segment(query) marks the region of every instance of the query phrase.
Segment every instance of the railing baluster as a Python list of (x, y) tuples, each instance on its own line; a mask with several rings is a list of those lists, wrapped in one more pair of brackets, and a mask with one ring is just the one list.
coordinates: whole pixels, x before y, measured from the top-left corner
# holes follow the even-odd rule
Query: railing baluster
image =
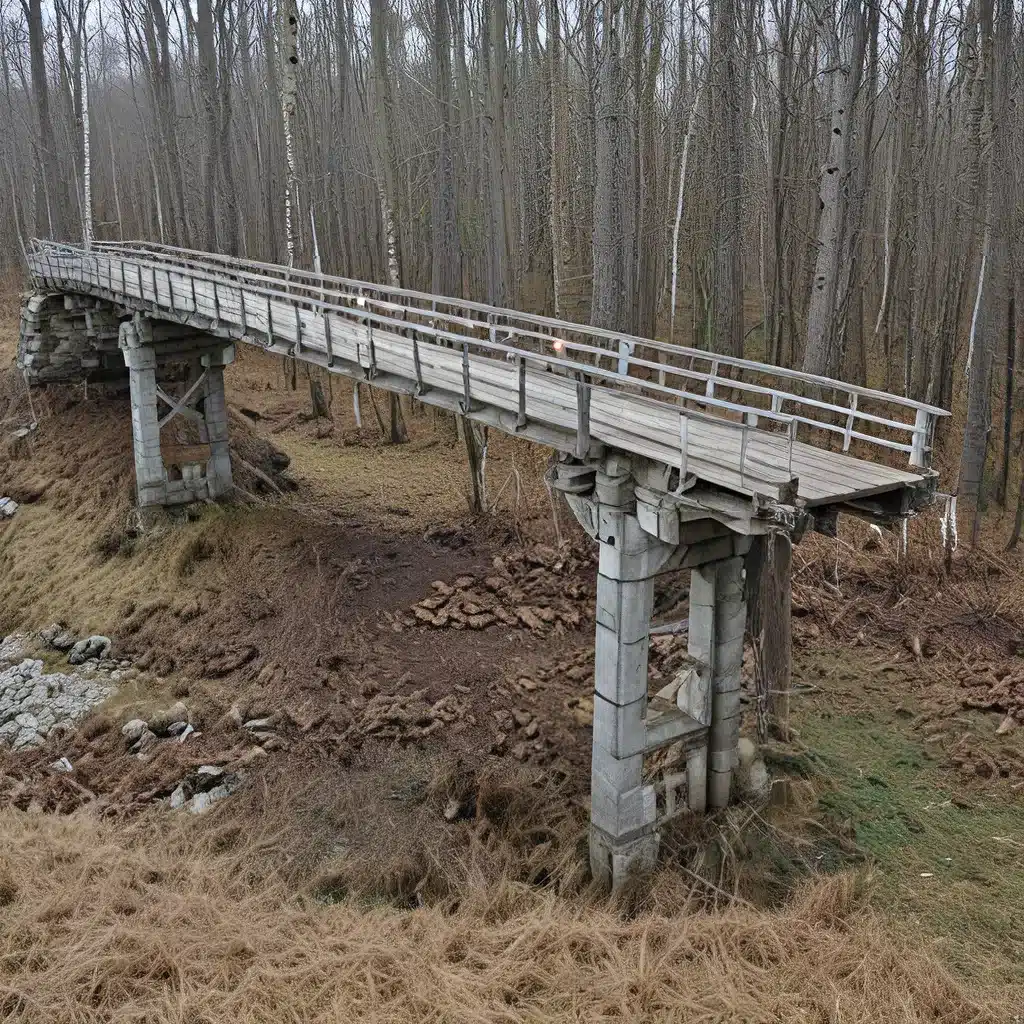
[(683, 493), (688, 472), (688, 428), (689, 418), (685, 413), (681, 413), (679, 419), (680, 458), (679, 477), (679, 481), (675, 493), (679, 494)]
[(325, 340), (327, 356), (327, 363), (328, 367), (334, 366), (334, 359), (331, 326), (331, 319), (326, 310), (323, 310), (323, 319), (325, 335)]
[(581, 459), (586, 457), (590, 447), (590, 390), (587, 382), (584, 378), (582, 373), (577, 372), (576, 376), (577, 404), (577, 422), (576, 457)]
[(418, 339), (416, 329), (412, 328), (412, 343), (414, 370), (416, 378), (416, 394), (421, 397), (428, 390), (423, 381)]
[(713, 360), (710, 373), (706, 383), (705, 392), (706, 397), (711, 398), (715, 397), (715, 388), (717, 376), (719, 368), (719, 360)]
[(516, 424), (516, 430), (522, 430), (527, 424), (526, 401), (527, 369), (525, 356), (519, 356), (517, 361), (518, 363), (518, 408)]
[(929, 445), (929, 436), (931, 420), (931, 416), (926, 409), (917, 409), (911, 443), (910, 466), (917, 468), (927, 468), (928, 464), (927, 456)]
[(850, 447), (852, 434), (857, 408), (858, 397), (856, 392), (851, 394), (850, 405), (850, 412), (847, 419), (846, 428), (844, 435), (843, 451), (848, 452)]
[(472, 408), (472, 403), (470, 383), (470, 369), (468, 347), (468, 343), (463, 342), (462, 347), (462, 365), (463, 387), (464, 396), (462, 403), (462, 409), (463, 413), (468, 415)]

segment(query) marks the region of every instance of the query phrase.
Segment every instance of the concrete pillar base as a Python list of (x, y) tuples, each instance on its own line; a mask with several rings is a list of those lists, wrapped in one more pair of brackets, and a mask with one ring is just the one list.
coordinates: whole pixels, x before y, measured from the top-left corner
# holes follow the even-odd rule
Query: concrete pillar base
[(654, 832), (628, 841), (615, 840), (597, 826), (592, 825), (590, 831), (590, 861), (592, 874), (595, 880), (605, 888), (615, 892), (629, 881), (652, 873), (656, 866), (660, 840), (658, 833)]

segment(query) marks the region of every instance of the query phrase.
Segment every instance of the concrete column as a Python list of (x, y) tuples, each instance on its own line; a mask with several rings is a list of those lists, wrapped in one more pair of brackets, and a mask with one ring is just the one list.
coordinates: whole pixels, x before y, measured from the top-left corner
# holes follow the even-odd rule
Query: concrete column
[[(711, 691), (714, 661), (715, 612), (717, 581), (716, 562), (711, 562), (693, 568), (691, 572), (689, 602), (688, 652), (697, 663), (696, 673), (690, 676), (686, 691), (679, 703), (695, 720), (706, 726), (711, 725), (712, 707)], [(708, 747), (702, 746), (689, 753), (687, 760), (687, 799), (689, 808), (696, 813), (703, 813), (707, 805), (708, 775)]]
[(166, 497), (166, 476), (161, 454), (159, 422), (156, 389), (156, 353), (151, 347), (139, 346), (124, 349), (124, 357), (129, 369), (134, 457), (135, 461), (138, 505), (143, 506), (162, 505)]
[(697, 566), (691, 574), (688, 646), (690, 654), (700, 663), (701, 668), (687, 695), (687, 711), (699, 721), (709, 726), (708, 751), (695, 751), (688, 760), (689, 805), (694, 811), (727, 806), (739, 735), (741, 678), (746, 607), (742, 557), (735, 556)]
[(206, 471), (209, 496), (215, 498), (229, 493), (232, 487), (232, 476), (229, 446), (229, 434), (228, 415), (224, 389), (224, 366), (233, 360), (233, 346), (228, 346), (225, 350), (212, 354), (203, 356), (203, 362), (207, 369), (203, 413), (211, 455)]
[(728, 806), (732, 775), (736, 764), (740, 719), (740, 696), (742, 677), (743, 643), (746, 615), (743, 557), (736, 556), (716, 562), (717, 576), (715, 595), (715, 625), (711, 696), (712, 706), (709, 745), (710, 772), (708, 782), (708, 803), (713, 809)]
[(656, 861), (659, 839), (656, 829), (656, 800), (654, 787), (643, 783), (642, 769), (646, 739), (647, 675), (650, 618), (653, 602), (653, 578), (673, 549), (642, 531), (635, 515), (622, 509), (600, 506), (598, 536), (600, 545), (595, 652), (594, 731), (593, 735), (590, 854), (594, 878), (615, 889), (630, 876), (651, 871)]

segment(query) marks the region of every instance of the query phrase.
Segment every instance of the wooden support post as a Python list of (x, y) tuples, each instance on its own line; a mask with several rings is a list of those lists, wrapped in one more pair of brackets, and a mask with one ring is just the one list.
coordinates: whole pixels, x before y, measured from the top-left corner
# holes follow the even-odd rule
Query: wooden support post
[(791, 576), (792, 544), (788, 534), (780, 532), (754, 538), (747, 558), (748, 627), (754, 654), (754, 670), (757, 701), (755, 709), (758, 735), (763, 741), (771, 732), (784, 741), (789, 739), (792, 637), (791, 626), (791, 607), (792, 585)]

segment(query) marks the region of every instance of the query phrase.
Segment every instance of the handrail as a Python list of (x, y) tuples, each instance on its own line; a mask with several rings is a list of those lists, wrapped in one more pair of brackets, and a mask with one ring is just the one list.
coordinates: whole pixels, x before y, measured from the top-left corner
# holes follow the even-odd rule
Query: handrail
[[(466, 345), (506, 356), (542, 357), (544, 362), (572, 374), (645, 391), (663, 402), (672, 399), (739, 414), (752, 427), (762, 418), (792, 427), (797, 423), (842, 436), (844, 452), (854, 439), (910, 454), (911, 466), (926, 467), (935, 417), (947, 412), (923, 403), (813, 375), (655, 341), (461, 299), (433, 295), (253, 261), (143, 242), (96, 242), (92, 254), (72, 245), (33, 240), (32, 253), (111, 259), (115, 257), (199, 280), (223, 280), (256, 293), (316, 310), (329, 310), (362, 323), (373, 322), (400, 332), (411, 328), (444, 343)], [(719, 374), (722, 365), (847, 393), (851, 403), (847, 406)], [(916, 411), (914, 423), (879, 416), (858, 406), (860, 397)], [(690, 367), (672, 365), (633, 354), (634, 344), (690, 361)], [(717, 387), (770, 400), (770, 408), (729, 400), (714, 394)], [(910, 444), (853, 428), (860, 423), (910, 434)], [(703, 384), (703, 394), (668, 384), (666, 378)], [(600, 367), (602, 359), (611, 359), (625, 374)], [(712, 364), (710, 373), (692, 368), (694, 359)], [(446, 311), (438, 306), (486, 316), (482, 320)], [(821, 411), (834, 414), (841, 422), (829, 422), (812, 414)], [(583, 337), (583, 341), (557, 337), (554, 330)], [(501, 334), (505, 342), (532, 343), (533, 349), (497, 342)], [(593, 363), (563, 358), (562, 353), (593, 359)], [(547, 334), (508, 321), (548, 328)], [(487, 340), (467, 335), (466, 330), (487, 333)], [(558, 354), (535, 350), (539, 346), (552, 346)], [(403, 298), (426, 304), (429, 308), (395, 300)], [(630, 344), (607, 349), (605, 341)], [(788, 402), (794, 406), (793, 412), (783, 409)]]
[[(204, 261), (273, 271), (288, 278), (301, 278), (321, 282), (335, 282), (348, 287), (368, 289), (429, 302), (437, 302), (526, 321), (550, 328), (584, 333), (616, 342), (627, 341), (659, 351), (759, 372), (881, 401), (911, 409), (925, 411), (935, 416), (949, 416), (949, 411), (910, 398), (801, 371), (737, 357), (724, 355), (629, 334), (459, 298), (432, 294), (399, 287), (373, 283), (269, 263), (138, 240), (120, 242), (93, 242), (94, 248), (129, 251), (135, 245), (142, 251), (158, 254), (164, 252), (200, 257)], [(719, 378), (726, 386), (734, 383), (728, 378)]]

